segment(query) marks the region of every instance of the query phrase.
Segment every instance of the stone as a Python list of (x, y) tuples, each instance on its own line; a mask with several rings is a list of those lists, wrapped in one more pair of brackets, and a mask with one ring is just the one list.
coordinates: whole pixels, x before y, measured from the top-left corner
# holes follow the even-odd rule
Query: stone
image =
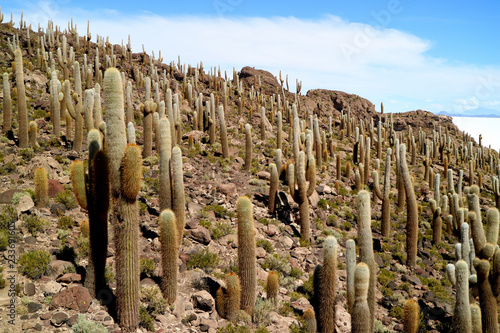
[(51, 324), (57, 327), (59, 327), (63, 325), (69, 318), (68, 314), (64, 312), (57, 312), (53, 314), (50, 320)]
[(62, 166), (52, 157), (47, 155), (36, 155), (30, 162), (27, 166), (27, 171), (31, 179), (33, 178), (35, 170), (40, 167), (46, 168), (47, 174), (49, 179), (57, 179), (58, 174), (62, 174), (63, 170)]
[(310, 197), (309, 195), (310, 208), (317, 208), (319, 200), (320, 200), (318, 193), (314, 190)]
[(261, 179), (268, 180), (270, 180), (270, 173), (266, 171), (260, 171), (257, 173), (257, 177)]
[(36, 290), (34, 283), (33, 283), (29, 282), (31, 283), (26, 283), (24, 286), (24, 293), (28, 296), (33, 296), (35, 294)]
[(205, 245), (207, 245), (210, 243), (211, 239), (210, 233), (208, 229), (204, 227), (200, 226), (199, 226), (194, 229), (190, 229), (188, 232), (188, 237), (189, 237)]
[(61, 284), (58, 283), (54, 281), (49, 281), (45, 283), (43, 283), (40, 287), (40, 289), (46, 294), (52, 295), (58, 293), (62, 288)]
[(16, 207), (16, 211), (18, 215), (19, 215), (30, 210), (34, 207), (34, 203), (31, 197), (29, 196), (22, 196), (19, 201), (18, 205)]
[(28, 302), (28, 311), (29, 313), (33, 313), (41, 309), (42, 307), (43, 306), (39, 303), (34, 302), (30, 302), (29, 304)]
[(73, 265), (71, 262), (62, 260), (54, 260), (49, 264), (50, 266), (50, 270), (51, 274), (50, 275), (54, 277), (57, 277), (63, 274), (64, 269), (74, 266)]
[(336, 308), (336, 332), (341, 333), (350, 333), (351, 331), (351, 317), (349, 313), (347, 311), (342, 305), (337, 303)]
[(304, 297), (300, 297), (297, 301), (291, 302), (291, 305), (294, 310), (300, 314), (303, 314), (304, 311), (308, 309), (310, 309), (312, 310), (313, 308), (309, 301)]
[(266, 250), (261, 247), (257, 247), (256, 250), (256, 257), (259, 258), (264, 258), (268, 255), (267, 254)]
[(213, 298), (211, 294), (205, 290), (201, 290), (193, 294), (191, 298), (193, 303), (194, 307), (204, 311), (212, 311), (214, 308), (215, 303)]
[(67, 283), (76, 282), (80, 283), (82, 280), (82, 278), (80, 274), (74, 273), (67, 273), (56, 279), (56, 282)]
[(13, 189), (11, 189), (0, 193), (0, 204), (11, 204), (12, 202), (13, 196), (14, 194), (19, 192), (23, 192), (23, 190)]
[(71, 327), (72, 326), (76, 324), (77, 324), (78, 320), (78, 316), (80, 315), (77, 314), (75, 314), (70, 317), (69, 317), (67, 321), (67, 325)]
[(422, 284), (419, 278), (413, 275), (408, 275), (406, 274), (402, 276), (402, 281), (407, 282), (409, 282), (414, 285), (417, 286), (421, 287), (422, 285)]
[(37, 240), (36, 237), (34, 237), (30, 235), (31, 236), (28, 236), (24, 238), (24, 242), (27, 244), (33, 245), (36, 244)]
[(50, 306), (51, 309), (56, 309), (60, 307), (63, 307), (71, 310), (75, 310), (83, 313), (87, 312), (92, 302), (92, 298), (86, 288), (82, 286), (76, 286), (71, 288), (64, 290), (54, 295), (51, 301)]
[(236, 194), (237, 193), (236, 189), (237, 190), (236, 184), (232, 183), (227, 183), (229, 184), (221, 184), (217, 185), (217, 189), (219, 192), (228, 196), (232, 196)]
[(46, 320), (51, 318), (52, 314), (52, 312), (45, 312), (47, 313), (43, 313), (40, 317), (41, 320)]
[(264, 229), (263, 231), (270, 237), (272, 237), (276, 235), (280, 234), (280, 230), (279, 229), (276, 225), (272, 224), (268, 224)]
[(57, 195), (58, 194), (65, 191), (65, 190), (62, 184), (57, 180), (53, 179), (49, 179), (48, 182), (48, 196), (51, 198), (55, 198)]

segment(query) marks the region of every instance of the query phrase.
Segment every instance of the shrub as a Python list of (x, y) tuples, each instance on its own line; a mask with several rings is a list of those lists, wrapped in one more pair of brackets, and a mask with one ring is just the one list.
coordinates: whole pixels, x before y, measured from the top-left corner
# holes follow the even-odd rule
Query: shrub
[(167, 302), (162, 296), (157, 287), (153, 286), (154, 287), (145, 287), (141, 288), (142, 299), (145, 305), (141, 305), (139, 314), (140, 326), (144, 327), (149, 331), (154, 331), (154, 322), (157, 316), (164, 313), (167, 308)]
[(156, 265), (153, 259), (149, 258), (141, 258), (140, 261), (140, 270), (142, 274), (143, 272), (146, 276), (151, 277), (153, 273), (156, 266)]
[(210, 210), (214, 212), (215, 216), (219, 218), (223, 218), (226, 216), (227, 212), (227, 210), (223, 207), (219, 205), (209, 205), (205, 207), (205, 210)]
[(18, 154), (22, 156), (24, 160), (29, 161), (35, 156), (34, 150), (31, 148), (23, 148), (19, 150)]
[(269, 253), (272, 253), (274, 250), (273, 246), (270, 241), (269, 241), (265, 239), (257, 239), (256, 241), (256, 245), (257, 247), (261, 247)]
[(190, 269), (196, 268), (200, 268), (208, 272), (215, 268), (218, 264), (220, 260), (219, 256), (215, 253), (210, 252), (209, 248), (204, 248), (198, 251), (191, 254), (190, 258), (187, 262), (187, 268)]
[(229, 234), (233, 233), (233, 229), (229, 223), (225, 222), (217, 221), (219, 222), (216, 222), (215, 226), (211, 227), (210, 230), (211, 238), (215, 240), (216, 240)]
[(81, 233), (76, 239), (77, 249), (78, 247), (78, 253), (80, 258), (87, 257), (89, 254), (89, 249), (90, 245), (89, 242), (89, 238), (84, 236)]
[(57, 223), (57, 227), (61, 229), (65, 229), (66, 230), (72, 228), (75, 224), (75, 220), (70, 217), (71, 216), (64, 215), (60, 217)]
[(114, 271), (112, 266), (108, 264), (106, 264), (105, 271), (105, 280), (108, 285), (114, 282), (115, 276)]
[(30, 196), (30, 194), (28, 192), (24, 191), (22, 192), (18, 192), (14, 193), (13, 197), (12, 198), (12, 204), (15, 205), (19, 204), (21, 198), (26, 196)]
[(89, 222), (87, 221), (82, 221), (80, 224), (80, 233), (85, 237), (89, 237)]
[(2, 209), (0, 213), (0, 229), (5, 229), (6, 231), (9, 227), (9, 224), (17, 219), (17, 215), (15, 211), (15, 209), (13, 205), (7, 205), (2, 208)]
[(43, 250), (35, 250), (22, 254), (18, 261), (18, 272), (32, 279), (39, 279), (42, 275), (46, 273), (49, 267), (49, 264), (51, 260), (51, 255), (47, 252)]
[(9, 244), (9, 232), (6, 230), (0, 229), (0, 251), (2, 251), (6, 250)]
[(25, 218), (25, 225), (28, 230), (32, 235), (36, 237), (38, 233), (38, 232), (42, 232), (44, 230), (45, 226), (49, 225), (49, 222), (47, 220), (43, 219), (36, 215), (29, 215), (29, 216)]
[(58, 202), (64, 205), (68, 209), (72, 209), (77, 207), (77, 205), (71, 190), (66, 190), (66, 191), (58, 193), (55, 199), (55, 202)]
[(76, 333), (106, 333), (108, 332), (106, 328), (100, 323), (92, 321), (87, 320), (84, 315), (80, 314), (78, 316), (78, 320), (76, 324), (72, 326), (73, 331)]

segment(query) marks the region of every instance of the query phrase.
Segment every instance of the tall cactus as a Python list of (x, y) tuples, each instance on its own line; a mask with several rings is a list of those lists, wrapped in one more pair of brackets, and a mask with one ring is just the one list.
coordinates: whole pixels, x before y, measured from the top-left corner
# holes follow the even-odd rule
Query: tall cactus
[(452, 332), (472, 332), (471, 319), (471, 312), (469, 304), (469, 267), (464, 260), (460, 260), (455, 264), (456, 280), (456, 300), (452, 328)]
[(371, 317), (369, 306), (367, 301), (370, 277), (370, 272), (369, 268), (365, 263), (361, 262), (356, 265), (355, 276), (355, 300), (351, 316), (351, 333), (366, 333), (373, 332), (370, 327)]
[(11, 93), (9, 77), (9, 73), (3, 73), (3, 111), (2, 109), (3, 115), (3, 133), (7, 136), (10, 131), (12, 131), (12, 127), (11, 123), (12, 119), (12, 108)]
[(224, 307), (225, 311), (225, 315), (228, 320), (232, 322), (236, 322), (238, 315), (239, 310), (242, 297), (240, 280), (237, 274), (230, 272), (226, 277), (226, 290), (225, 305)]
[(276, 164), (272, 163), (270, 165), (271, 172), (270, 173), (270, 179), (269, 200), (269, 211), (270, 215), (275, 213), (276, 202), (276, 198), (278, 191), (278, 183), (279, 185), (278, 173), (277, 169)]
[(354, 282), (355, 280), (356, 258), (356, 252), (355, 241), (352, 239), (348, 239), (346, 243), (346, 261), (347, 283), (347, 304), (348, 312), (352, 315), (352, 309), (354, 304), (355, 296), (355, 286)]
[(407, 265), (413, 267), (416, 265), (417, 253), (418, 231), (418, 213), (416, 197), (415, 195), (406, 160), (406, 148), (405, 144), (401, 144), (400, 147), (399, 155), (400, 177), (406, 193), (407, 209), (407, 224), (406, 228), (407, 234), (406, 244), (407, 250)]
[(19, 140), (19, 148), (28, 148), (28, 120), (27, 107), (25, 87), (24, 81), (23, 64), (23, 60), (21, 51), (18, 47), (15, 51), (15, 73), (16, 77), (17, 97), (18, 112)]
[(370, 330), (373, 331), (375, 316), (375, 297), (376, 279), (375, 262), (373, 248), (373, 241), (371, 229), (371, 215), (370, 196), (368, 192), (363, 190), (358, 193), (356, 205), (358, 216), (358, 242), (360, 255), (358, 260), (367, 264), (370, 270), (370, 277), (368, 293), (368, 297), (367, 299), (370, 311)]
[(172, 190), (172, 209), (175, 213), (177, 224), (177, 230), (178, 234), (177, 237), (178, 245), (180, 245), (182, 241), (183, 234), (185, 223), (185, 197), (183, 176), (182, 157), (182, 150), (177, 146), (172, 149), (172, 173), (173, 179)]
[(412, 300), (407, 300), (405, 303), (403, 308), (404, 312), (403, 325), (404, 325), (403, 332), (406, 333), (417, 333), (419, 324), (419, 307), (418, 303)]
[(245, 170), (249, 171), (251, 167), (252, 157), (252, 143), (251, 128), (250, 124), (245, 124), (245, 143), (246, 141), (245, 147), (246, 151), (245, 152), (245, 167), (244, 165)]
[(332, 236), (328, 236), (325, 241), (323, 247), (324, 253), (323, 260), (323, 264), (319, 271), (319, 282), (318, 286), (319, 290), (315, 290), (315, 295), (317, 295), (318, 303), (318, 320), (319, 332), (325, 333), (328, 332), (333, 332), (335, 329), (335, 309), (336, 287), (336, 283), (337, 279), (336, 275), (337, 261), (337, 242), (336, 238)]
[(126, 147), (126, 138), (124, 116), (123, 89), (120, 72), (115, 68), (108, 68), (105, 73), (103, 82), (104, 102), (106, 118), (111, 190), (115, 204), (113, 212), (112, 223), (114, 227), (116, 251), (117, 299), (118, 321), (121, 327), (127, 331), (134, 331), (138, 325), (139, 305), (139, 280), (140, 274), (138, 244), (139, 236), (137, 195), (141, 185), (142, 169), (142, 160), (140, 148), (132, 144)]
[(37, 207), (43, 207), (47, 205), (48, 201), (48, 184), (47, 171), (43, 168), (40, 167), (35, 170), (34, 180), (35, 192), (35, 200)]
[(160, 229), (161, 256), (162, 270), (163, 273), (162, 278), (162, 288), (163, 295), (169, 304), (173, 304), (175, 302), (177, 294), (177, 272), (178, 270), (177, 265), (178, 251), (177, 230), (175, 214), (169, 209), (161, 211), (158, 222)]
[(386, 154), (385, 172), (384, 183), (384, 191), (380, 191), (378, 180), (378, 174), (377, 170), (373, 170), (374, 186), (374, 190), (375, 194), (378, 198), (382, 200), (381, 232), (383, 237), (389, 237), (390, 231), (390, 201), (394, 194), (390, 189), (390, 175), (391, 159), (392, 151), (389, 147)]
[(245, 311), (250, 315), (253, 315), (256, 297), (256, 249), (255, 232), (253, 218), (253, 207), (249, 197), (243, 196), (238, 199), (236, 204), (238, 229), (238, 261), (239, 273), (241, 284), (241, 309)]
[(219, 112), (220, 132), (222, 151), (223, 158), (229, 158), (229, 151), (228, 144), (227, 133), (224, 114), (224, 107), (221, 105), (218, 110)]
[(160, 138), (159, 142), (160, 144), (159, 151), (160, 159), (160, 163), (159, 170), (160, 168), (159, 183), (159, 202), (160, 210), (169, 209), (172, 207), (172, 200), (171, 177), (171, 167), (170, 165), (172, 148), (171, 147), (171, 142), (170, 123), (167, 117), (160, 120)]

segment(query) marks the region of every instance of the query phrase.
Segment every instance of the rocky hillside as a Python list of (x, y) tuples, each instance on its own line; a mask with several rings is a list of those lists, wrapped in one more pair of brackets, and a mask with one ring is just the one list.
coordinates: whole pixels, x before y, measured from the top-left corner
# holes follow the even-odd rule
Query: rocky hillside
[[(482, 310), (484, 332), (498, 325), (498, 315), (484, 304), (495, 304), (498, 293), (498, 211), (498, 153), (480, 147), (451, 123), (451, 118), (420, 110), (392, 115), (378, 113), (371, 101), (349, 93), (319, 89), (297, 94), (270, 73), (249, 67), (225, 75), (197, 64), (168, 63), (144, 53), (132, 54), (127, 46), (112, 45), (102, 38), (95, 43), (77, 33), (50, 25), (39, 32), (8, 23), (0, 23), (0, 72), (3, 76), (0, 152), (0, 330), (12, 332), (270, 332), (356, 332), (360, 323), (377, 332), (450, 332), (452, 323), (464, 320), (454, 311), (456, 299), (470, 294), (470, 310), (475, 327), (481, 324), (475, 314)], [(88, 137), (99, 143), (97, 155), (115, 162), (116, 127), (122, 128), (121, 137), (131, 144), (129, 162), (137, 144), (143, 156), (131, 171), (100, 193), (93, 190), (115, 176), (106, 163), (96, 167), (97, 157), (89, 161), (89, 153), (97, 148)], [(176, 221), (185, 218), (179, 242), (166, 241), (164, 210), (165, 187), (171, 195)], [(77, 161), (85, 161), (82, 166), (96, 171), (80, 178), (91, 182), (95, 174), (105, 176), (78, 193)], [(461, 240), (461, 222), (470, 227), (477, 258), (469, 256), (469, 233)], [(23, 143), (23, 84), (26, 95), (29, 134)], [(114, 114), (130, 122), (136, 132), (125, 138), (124, 120), (113, 123)], [(352, 302), (355, 275), (358, 293), (366, 293), (367, 303)], [(103, 259), (103, 286), (96, 288), (97, 264)], [(240, 239), (243, 220), (249, 225), (246, 233), (255, 249)], [(103, 207), (109, 201), (98, 225), (93, 207)], [(250, 199), (252, 208), (239, 206), (242, 195)], [(162, 175), (172, 174), (173, 185), (164, 186)], [(130, 167), (124, 159), (114, 172), (118, 173)], [(407, 154), (403, 164), (399, 145), (405, 143)], [(56, 113), (60, 112), (60, 135), (56, 134)], [(115, 66), (122, 76), (109, 81)], [(82, 111), (82, 118), (71, 117), (72, 109)], [(372, 274), (363, 281), (363, 271), (367, 265)], [(24, 77), (18, 80), (20, 54)], [(214, 109), (223, 106), (224, 122)], [(166, 149), (165, 138), (179, 148)], [(168, 254), (174, 253), (173, 264), (167, 267)], [(99, 251), (91, 249), (107, 241), (108, 245)], [(250, 264), (239, 263), (241, 258), (250, 255)], [(129, 232), (122, 232), (122, 223), (130, 223)], [(459, 258), (469, 259), (465, 265), (455, 264)], [(485, 236), (480, 218), (488, 223)], [(105, 200), (90, 201), (99, 193)], [(85, 206), (78, 194), (90, 199)], [(413, 314), (415, 330), (408, 328)], [(139, 192), (129, 196), (130, 187)]]

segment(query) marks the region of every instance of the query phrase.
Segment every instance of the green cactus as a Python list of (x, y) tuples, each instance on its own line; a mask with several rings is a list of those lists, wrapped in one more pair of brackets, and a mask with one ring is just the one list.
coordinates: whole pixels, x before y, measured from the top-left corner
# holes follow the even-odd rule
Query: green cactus
[(243, 196), (238, 199), (236, 204), (238, 229), (238, 257), (239, 277), (240, 277), (242, 293), (241, 294), (241, 304), (240, 308), (252, 316), (254, 310), (256, 295), (256, 249), (255, 232), (253, 218), (253, 207), (249, 197)]
[(146, 158), (152, 154), (152, 143), (153, 121), (153, 114), (155, 111), (157, 106), (152, 100), (148, 100), (141, 106), (141, 110), (143, 113), (144, 138), (143, 157)]
[(323, 259), (323, 264), (319, 270), (319, 283), (317, 286), (318, 290), (314, 290), (318, 303), (318, 320), (319, 332), (333, 332), (335, 329), (335, 313), (336, 284), (337, 278), (336, 274), (337, 264), (337, 242), (336, 238), (332, 236), (328, 236), (325, 240), (323, 247), (324, 254)]
[(308, 333), (316, 333), (317, 331), (317, 327), (316, 318), (314, 310), (310, 309), (306, 309), (303, 314), (303, 318), (305, 323), (305, 332)]
[(346, 243), (346, 262), (347, 284), (347, 304), (348, 312), (352, 315), (352, 309), (354, 304), (355, 296), (355, 286), (354, 282), (355, 278), (356, 260), (356, 252), (355, 241), (352, 239), (348, 239)]
[(31, 148), (35, 148), (38, 146), (37, 139), (37, 133), (38, 129), (37, 125), (35, 121), (30, 121), (29, 124), (28, 136), (29, 138), (29, 146), (33, 147)]
[(158, 222), (160, 229), (161, 256), (162, 270), (163, 273), (162, 278), (162, 288), (163, 295), (169, 304), (173, 304), (175, 302), (177, 294), (177, 274), (178, 270), (177, 265), (178, 251), (177, 230), (175, 214), (169, 209), (165, 209), (160, 214)]
[(172, 209), (175, 213), (177, 224), (177, 230), (178, 234), (177, 236), (178, 246), (181, 244), (182, 240), (185, 223), (185, 197), (183, 177), (182, 152), (180, 148), (177, 146), (172, 149), (172, 177)]
[(232, 322), (236, 322), (238, 317), (242, 295), (240, 283), (240, 278), (234, 272), (230, 272), (226, 277), (226, 283), (225, 306), (224, 305), (225, 312), (225, 316), (228, 320)]
[(351, 318), (351, 333), (365, 333), (374, 332), (370, 329), (371, 321), (371, 315), (367, 299), (370, 279), (370, 272), (369, 268), (365, 263), (361, 262), (356, 265), (355, 276), (355, 300), (352, 311)]
[(17, 92), (18, 118), (19, 134), (18, 132), (19, 142), (19, 148), (28, 148), (28, 118), (26, 96), (24, 80), (22, 51), (18, 48), (15, 51), (15, 73)]
[(470, 304), (471, 315), (472, 329), (471, 333), (482, 333), (482, 326), (481, 311), (479, 306), (475, 302), (474, 304)]
[(278, 273), (274, 271), (270, 271), (267, 276), (266, 291), (267, 299), (273, 300), (276, 304), (278, 292), (279, 286), (279, 278)]
[(40, 167), (35, 170), (34, 178), (35, 196), (35, 200), (37, 207), (45, 207), (48, 203), (48, 180), (47, 171), (43, 168)]

